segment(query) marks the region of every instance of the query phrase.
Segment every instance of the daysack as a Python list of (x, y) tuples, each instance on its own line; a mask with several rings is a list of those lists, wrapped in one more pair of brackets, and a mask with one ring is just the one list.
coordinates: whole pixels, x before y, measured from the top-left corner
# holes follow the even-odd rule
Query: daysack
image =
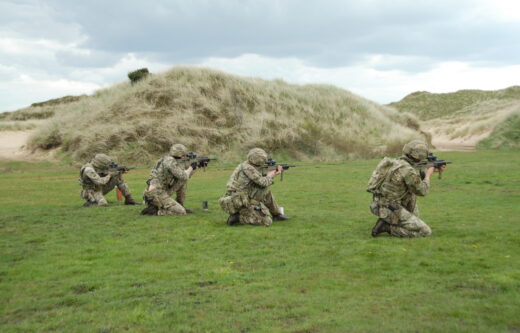
[(378, 193), (381, 186), (389, 174), (397, 169), (401, 166), (396, 160), (388, 157), (384, 157), (379, 163), (376, 168), (373, 172), (368, 182), (367, 187), (367, 191), (374, 194)]

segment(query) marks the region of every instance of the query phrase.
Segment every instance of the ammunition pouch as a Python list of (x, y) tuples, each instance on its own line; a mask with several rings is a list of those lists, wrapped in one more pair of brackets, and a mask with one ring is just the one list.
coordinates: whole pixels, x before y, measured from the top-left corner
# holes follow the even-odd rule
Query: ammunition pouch
[(219, 199), (219, 203), (223, 211), (231, 215), (239, 212), (243, 207), (247, 207), (250, 203), (249, 197), (246, 192), (238, 192), (231, 194), (227, 194)]
[(370, 204), (370, 210), (373, 214), (386, 221), (394, 225), (398, 224), (401, 211), (402, 208), (398, 205), (394, 204), (382, 205), (375, 201)]

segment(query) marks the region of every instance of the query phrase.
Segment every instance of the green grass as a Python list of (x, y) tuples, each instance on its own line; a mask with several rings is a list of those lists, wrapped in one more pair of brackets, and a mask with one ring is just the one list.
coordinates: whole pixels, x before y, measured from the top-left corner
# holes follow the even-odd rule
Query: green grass
[(490, 136), (483, 140), (478, 143), (478, 148), (487, 149), (501, 149), (518, 150), (520, 147), (520, 113), (517, 113), (510, 116), (503, 122), (492, 132)]
[[(273, 224), (270, 228), (245, 226), (227, 227), (224, 222), (226, 217), (216, 205), (222, 192), (232, 167), (214, 167), (195, 175), (190, 182), (187, 206), (195, 210), (195, 214), (184, 217), (142, 217), (138, 213), (142, 207), (124, 206), (115, 200), (114, 192), (107, 195), (112, 206), (105, 208), (83, 208), (76, 179), (78, 171), (65, 165), (0, 162), (0, 331), (120, 332), (125, 331), (159, 332), (520, 332), (520, 266), (519, 222), (520, 210), (520, 152), (479, 152), (475, 153), (439, 153), (439, 158), (453, 161), (441, 180), (433, 179), (431, 195), (420, 200), (421, 217), (433, 228), (433, 237), (421, 239), (370, 238), (370, 230), (376, 220), (368, 211), (370, 196), (363, 190), (377, 159), (339, 164), (325, 163), (307, 164), (290, 170), (271, 189), (292, 220)], [(140, 197), (149, 170), (139, 169), (130, 172), (126, 178), (136, 197)], [(201, 211), (200, 202), (209, 200), (210, 212)]]

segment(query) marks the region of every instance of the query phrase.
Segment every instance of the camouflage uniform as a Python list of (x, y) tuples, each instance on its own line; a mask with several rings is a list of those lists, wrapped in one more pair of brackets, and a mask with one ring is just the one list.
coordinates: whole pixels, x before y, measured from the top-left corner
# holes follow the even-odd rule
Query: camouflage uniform
[[(155, 213), (150, 215), (186, 215), (186, 210), (183, 205), (186, 198), (187, 186), (187, 182), (192, 175), (179, 164), (178, 160), (180, 156), (187, 154), (187, 148), (180, 144), (175, 144), (170, 151), (170, 155), (163, 157), (157, 161), (156, 165), (151, 172), (150, 178), (147, 182), (148, 185), (143, 195), (144, 200), (148, 206), (144, 211), (151, 208)], [(172, 199), (171, 195), (176, 192), (176, 200)]]
[[(380, 187), (374, 194), (373, 201), (370, 206), (371, 212), (390, 225), (389, 231), (392, 236), (403, 237), (425, 237), (431, 235), (432, 232), (429, 226), (419, 218), (419, 213), (415, 195), (424, 196), (428, 194), (430, 186), (429, 180), (422, 180), (419, 172), (414, 166), (416, 162), (411, 159), (409, 153), (401, 158), (393, 160), (393, 165)], [(419, 160), (426, 158), (427, 152), (413, 157)], [(408, 145), (415, 147), (419, 141), (413, 141)], [(404, 152), (409, 152), (409, 147), (405, 146)]]
[(247, 224), (268, 226), (272, 224), (272, 216), (279, 216), (280, 212), (279, 207), (271, 192), (268, 187), (273, 184), (273, 178), (262, 175), (260, 166), (264, 164), (267, 159), (267, 154), (261, 149), (255, 148), (250, 151), (248, 155), (248, 160), (238, 165), (232, 174), (227, 184), (227, 192), (219, 201), (222, 209), (230, 215), (239, 214), (239, 220), (241, 224)]
[(81, 196), (86, 201), (85, 206), (104, 206), (108, 205), (104, 195), (117, 187), (127, 199), (132, 197), (131, 196), (130, 190), (124, 180), (121, 172), (110, 172), (108, 164), (112, 161), (110, 157), (104, 154), (98, 154), (89, 162), (81, 167), (79, 182), (82, 187)]

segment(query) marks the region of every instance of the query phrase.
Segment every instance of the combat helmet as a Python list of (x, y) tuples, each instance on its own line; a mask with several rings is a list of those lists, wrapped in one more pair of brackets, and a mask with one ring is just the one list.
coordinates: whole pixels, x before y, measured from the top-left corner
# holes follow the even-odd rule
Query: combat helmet
[(424, 160), (427, 158), (428, 154), (428, 146), (424, 141), (418, 140), (414, 140), (404, 145), (403, 150), (403, 154), (414, 159), (419, 161)]
[(268, 157), (266, 152), (262, 149), (258, 148), (254, 148), (249, 151), (247, 158), (250, 163), (256, 166), (260, 166), (266, 163)]
[(170, 155), (176, 157), (180, 157), (187, 154), (188, 152), (187, 148), (184, 145), (180, 144), (173, 144), (170, 149)]
[(109, 168), (109, 164), (113, 161), (112, 160), (108, 155), (104, 154), (96, 154), (92, 160), (91, 163), (95, 169), (100, 170), (106, 170)]

